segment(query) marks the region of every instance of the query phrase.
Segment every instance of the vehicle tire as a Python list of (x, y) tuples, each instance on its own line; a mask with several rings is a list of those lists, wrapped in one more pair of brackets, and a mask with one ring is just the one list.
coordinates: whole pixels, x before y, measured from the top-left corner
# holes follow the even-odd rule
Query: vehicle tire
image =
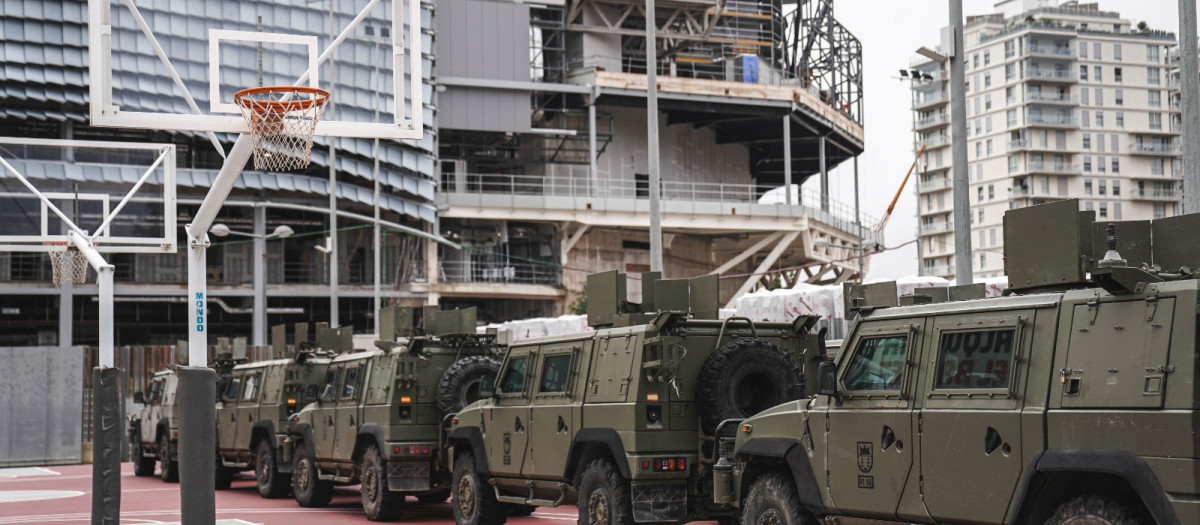
[(742, 525), (818, 525), (814, 517), (801, 506), (793, 481), (780, 473), (769, 473), (758, 478), (750, 488), (743, 506)]
[(221, 460), (218, 453), (216, 461), (214, 484), (216, 490), (226, 490), (231, 487), (233, 479), (237, 472), (236, 470), (224, 467), (221, 464)]
[(331, 501), (333, 492), (333, 482), (319, 479), (317, 469), (303, 442), (297, 442), (295, 451), (292, 481), (292, 487), (295, 499), (301, 507), (324, 507)]
[(579, 493), (577, 505), (579, 525), (633, 525), (630, 482), (622, 477), (616, 466), (606, 459), (597, 459), (589, 463), (581, 475), (579, 486)]
[(434, 504), (446, 502), (452, 493), (448, 489), (443, 491), (437, 492), (417, 496), (418, 502), (424, 504)]
[(1046, 521), (1046, 525), (1142, 525), (1151, 523), (1128, 506), (1114, 499), (1095, 495), (1085, 495), (1070, 500), (1060, 505), (1051, 517)]
[(149, 477), (154, 475), (156, 464), (156, 458), (152, 456), (147, 458), (144, 454), (144, 449), (140, 442), (132, 442), (132, 446), (134, 469), (135, 476), (142, 477)]
[(361, 480), (360, 489), (363, 510), (369, 520), (374, 521), (390, 521), (400, 518), (405, 498), (403, 493), (389, 490), (386, 463), (377, 446), (372, 444), (367, 447), (362, 457), (360, 467), (360, 474)]
[(532, 515), (538, 507), (534, 506), (524, 505), (518, 504), (504, 504), (507, 516), (512, 517), (526, 517)]
[(436, 392), (436, 402), (439, 408), (445, 413), (452, 413), (460, 411), (466, 406), (480, 399), (480, 385), (485, 377), (490, 376), (495, 377), (498, 373), (500, 366), (499, 361), (491, 357), (481, 356), (472, 356), (460, 359), (454, 363), (446, 370), (438, 384)]
[(160, 477), (163, 482), (178, 482), (178, 462), (171, 458), (170, 447), (170, 441), (165, 433), (159, 438), (158, 449), (158, 460), (160, 464)]
[(502, 506), (496, 499), (492, 487), (477, 470), (475, 460), (472, 453), (466, 452), (456, 457), (452, 481), (452, 509), (457, 525), (502, 525), (508, 519)]
[(290, 488), (291, 476), (279, 472), (276, 461), (276, 452), (269, 439), (260, 439), (256, 448), (255, 473), (258, 491), (261, 497), (270, 499), (284, 497)]
[(700, 414), (702, 430), (708, 435), (712, 435), (721, 422), (728, 419), (743, 419), (762, 411), (788, 401), (799, 399), (803, 396), (803, 378), (797, 366), (782, 349), (770, 343), (748, 338), (734, 340), (724, 344), (703, 363), (697, 382), (697, 403)]

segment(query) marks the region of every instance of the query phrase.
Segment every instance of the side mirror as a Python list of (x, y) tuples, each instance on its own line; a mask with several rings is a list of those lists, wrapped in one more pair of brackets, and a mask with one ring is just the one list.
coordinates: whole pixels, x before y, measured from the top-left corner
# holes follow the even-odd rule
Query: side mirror
[(304, 398), (305, 404), (320, 400), (318, 397), (319, 390), (317, 385), (308, 385), (305, 391)]
[(480, 398), (495, 398), (495, 376), (488, 375), (483, 377), (481, 380), (479, 388)]
[(144, 404), (144, 394), (140, 391), (136, 391), (133, 396), (133, 402), (137, 404)]
[(826, 361), (820, 363), (818, 367), (818, 393), (822, 395), (837, 396), (837, 390), (836, 373), (837, 367), (836, 363)]

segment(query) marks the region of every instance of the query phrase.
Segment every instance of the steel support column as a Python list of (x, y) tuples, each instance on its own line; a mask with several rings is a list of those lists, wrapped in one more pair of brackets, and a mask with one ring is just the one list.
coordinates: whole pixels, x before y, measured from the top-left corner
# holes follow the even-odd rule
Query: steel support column
[(265, 273), (266, 259), (266, 207), (260, 206), (253, 209), (253, 226), (255, 236), (253, 240), (253, 281), (254, 293), (252, 315), (252, 344), (258, 346), (267, 345), (267, 318), (266, 277)]
[(950, 58), (950, 92), (952, 143), (952, 168), (955, 266), (956, 283), (960, 285), (972, 283), (972, 256), (968, 174), (966, 104), (965, 87), (963, 24), (962, 0), (950, 0), (949, 19), (953, 44), (953, 52)]
[(1180, 46), (1180, 61), (1181, 95), (1183, 187), (1184, 203), (1182, 213), (1194, 213), (1200, 211), (1200, 85), (1200, 67), (1197, 49), (1197, 11), (1196, 0), (1179, 0)]
[(818, 141), (819, 147), (819, 161), (820, 183), (820, 207), (822, 211), (828, 212), (829, 208), (829, 183), (827, 167), (826, 152), (826, 136), (821, 136)]
[[(792, 189), (793, 178), (792, 165), (791, 128), (790, 122), (791, 117), (790, 113), (784, 115), (782, 120), (783, 132), (784, 177), (785, 198), (785, 202), (788, 207), (793, 206)], [(822, 163), (824, 158), (822, 154)]]

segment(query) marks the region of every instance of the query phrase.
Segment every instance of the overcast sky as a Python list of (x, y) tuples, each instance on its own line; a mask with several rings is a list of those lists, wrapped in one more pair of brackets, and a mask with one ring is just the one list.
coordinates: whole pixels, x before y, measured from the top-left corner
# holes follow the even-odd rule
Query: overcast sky
[[(880, 218), (898, 188), (912, 160), (912, 145), (910, 101), (907, 83), (895, 79), (899, 69), (906, 68), (917, 47), (937, 44), (940, 27), (948, 25), (948, 0), (834, 0), (834, 15), (863, 43), (866, 149), (858, 161), (863, 213)], [(1177, 2), (1173, 0), (1099, 0), (1101, 10), (1115, 11), (1135, 23), (1145, 20), (1152, 28), (1178, 32)], [(885, 234), (887, 247), (896, 246), (916, 238), (916, 200), (911, 179), (890, 220)], [(915, 244), (876, 255), (871, 260), (869, 278), (893, 278), (916, 274), (918, 265)], [(831, 173), (831, 192), (835, 199), (853, 204), (853, 163), (847, 162)], [(968, 16), (995, 12), (993, 0), (964, 0), (964, 14)], [(806, 183), (806, 187), (819, 188), (816, 176)]]

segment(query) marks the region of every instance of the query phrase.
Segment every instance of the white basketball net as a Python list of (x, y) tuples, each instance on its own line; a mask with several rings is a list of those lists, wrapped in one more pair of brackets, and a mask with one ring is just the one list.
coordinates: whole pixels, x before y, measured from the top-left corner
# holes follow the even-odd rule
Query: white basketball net
[(249, 127), (253, 141), (255, 170), (284, 171), (306, 168), (309, 164), (314, 130), (329, 98), (328, 92), (306, 88), (272, 87), (243, 90), (234, 96)]
[(61, 284), (64, 280), (69, 279), (75, 284), (82, 284), (86, 282), (89, 265), (86, 256), (76, 248), (69, 248), (64, 251), (55, 251), (47, 252), (50, 258), (53, 275), (52, 280), (55, 285)]

